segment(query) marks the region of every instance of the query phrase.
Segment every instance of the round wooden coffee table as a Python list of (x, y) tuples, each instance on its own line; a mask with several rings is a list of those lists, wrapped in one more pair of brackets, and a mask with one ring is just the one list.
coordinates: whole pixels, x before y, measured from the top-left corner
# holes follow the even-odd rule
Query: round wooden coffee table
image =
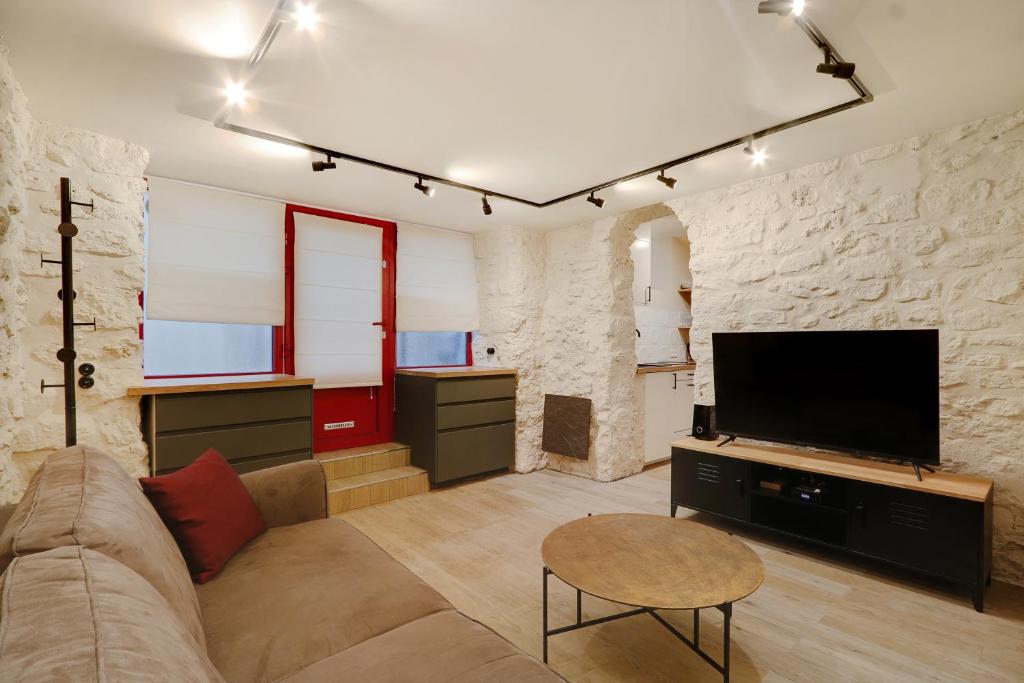
[[(728, 534), (690, 521), (654, 515), (623, 513), (591, 516), (573, 521), (552, 531), (543, 542), (543, 600), (544, 662), (548, 659), (548, 637), (618, 619), (645, 613), (652, 616), (729, 680), (730, 625), (733, 603), (751, 594), (763, 583), (764, 571), (760, 558), (746, 545)], [(577, 616), (575, 624), (548, 629), (548, 574), (554, 574), (577, 591)], [(700, 612), (701, 608), (717, 608), (724, 614), (723, 662), (719, 664), (699, 647)], [(582, 592), (637, 608), (626, 612), (585, 621), (581, 617)], [(693, 610), (693, 638), (686, 636), (657, 614), (657, 610)]]

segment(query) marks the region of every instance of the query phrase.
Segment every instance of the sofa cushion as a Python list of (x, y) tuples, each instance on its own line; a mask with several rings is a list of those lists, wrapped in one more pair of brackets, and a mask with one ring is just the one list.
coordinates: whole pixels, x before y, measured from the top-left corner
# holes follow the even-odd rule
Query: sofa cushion
[(445, 611), (426, 616), (365, 641), (329, 658), (320, 661), (285, 679), (289, 683), (306, 683), (340, 681), (372, 681), (382, 683), (535, 683), (564, 680), (539, 662), (526, 655), (487, 628), (455, 611)]
[(323, 519), (285, 527), (272, 528), (242, 549), (216, 578), (198, 588), (210, 658), (228, 681), (274, 681), (372, 637), (432, 613), (452, 608), (446, 600), (361, 533), (340, 519)]
[(264, 532), (267, 526), (251, 496), (237, 474), (219, 452), (209, 448), (192, 463), (174, 473), (140, 479), (143, 490), (174, 537), (196, 582), (205, 583), (218, 574), (230, 558), (246, 543)]
[(122, 563), (149, 581), (168, 602), (201, 647), (205, 642), (197, 597), (187, 568), (174, 540), (134, 479), (111, 456), (80, 445), (55, 452), (40, 466), (8, 522), (0, 533), (0, 572), (16, 557), (46, 551), (63, 546), (80, 545), (100, 552)]
[(172, 681), (223, 681), (209, 659), (165, 600), (150, 583), (131, 570), (103, 554), (77, 546), (67, 546), (13, 559), (0, 579), (0, 681), (117, 681), (145, 679)]

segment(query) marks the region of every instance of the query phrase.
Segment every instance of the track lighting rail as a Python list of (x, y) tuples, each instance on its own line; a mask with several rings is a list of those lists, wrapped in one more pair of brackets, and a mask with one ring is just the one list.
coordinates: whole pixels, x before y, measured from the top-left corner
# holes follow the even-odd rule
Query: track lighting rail
[[(356, 163), (417, 179), (417, 188), (427, 181), (484, 195), (485, 214), (490, 215), (487, 197), (498, 198), (536, 208), (544, 208), (587, 195), (587, 200), (599, 208), (605, 203), (593, 194), (607, 188), (645, 176), (657, 173), (660, 180), (670, 188), (674, 186), (661, 179), (669, 169), (740, 145), (748, 145), (756, 140), (869, 103), (873, 100), (873, 95), (856, 74), (844, 79), (857, 94), (854, 99), (722, 142), (713, 146), (682, 156), (588, 187), (544, 201), (537, 201), (486, 188), (463, 183), (443, 177), (323, 147), (272, 133), (226, 122), (226, 110), (214, 122), (216, 127), (236, 133), (298, 148), (327, 157), (329, 165), (333, 158)], [(792, 16), (792, 19), (823, 54), (826, 63), (845, 64), (845, 60), (813, 22), (803, 16)], [(281, 23), (280, 15), (284, 2), (281, 0), (253, 53), (250, 63), (254, 68), (266, 52)]]

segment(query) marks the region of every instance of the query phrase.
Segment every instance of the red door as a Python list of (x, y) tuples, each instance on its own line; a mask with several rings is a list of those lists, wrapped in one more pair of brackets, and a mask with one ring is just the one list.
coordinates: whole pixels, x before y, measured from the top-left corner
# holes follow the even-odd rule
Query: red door
[(382, 230), (381, 308), (382, 318), (378, 323), (382, 330), (381, 367), (382, 385), (318, 389), (314, 389), (314, 452), (320, 452), (385, 442), (392, 440), (393, 424), (395, 347), (395, 273), (396, 223), (289, 204), (286, 208), (285, 230), (286, 234), (286, 311), (284, 332), (283, 361), (285, 372), (295, 374), (295, 213), (301, 213), (374, 227)]

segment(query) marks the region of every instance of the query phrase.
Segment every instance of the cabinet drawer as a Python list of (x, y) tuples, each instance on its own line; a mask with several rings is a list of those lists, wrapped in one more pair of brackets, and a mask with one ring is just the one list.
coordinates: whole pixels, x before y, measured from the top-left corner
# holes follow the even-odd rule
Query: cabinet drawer
[(437, 462), (435, 482), (442, 482), (506, 468), (513, 464), (515, 447), (515, 423), (504, 423), (502, 424), (444, 432), (437, 435)]
[(307, 417), (311, 416), (311, 390), (305, 386), (297, 388), (269, 389), (158, 396), (149, 399), (156, 401), (155, 422), (156, 433), (226, 425), (241, 424)]
[(515, 419), (515, 399), (502, 400), (456, 405), (439, 406), (437, 410), (437, 429), (447, 429), (512, 421)]
[[(258, 470), (310, 459), (312, 454), (308, 453), (296, 453), (252, 458), (244, 460), (229, 463), (238, 475)], [(171, 473), (180, 469), (180, 467), (171, 468), (158, 470), (156, 474), (160, 475)]]
[(436, 396), (438, 404), (509, 398), (515, 398), (516, 378), (512, 376), (506, 377), (489, 377), (465, 379), (444, 379), (437, 382)]
[(183, 467), (191, 463), (208, 448), (214, 448), (229, 461), (257, 456), (263, 456), (311, 449), (310, 425), (308, 419), (294, 422), (235, 427), (183, 434), (157, 436), (154, 451), (156, 469), (160, 471)]

